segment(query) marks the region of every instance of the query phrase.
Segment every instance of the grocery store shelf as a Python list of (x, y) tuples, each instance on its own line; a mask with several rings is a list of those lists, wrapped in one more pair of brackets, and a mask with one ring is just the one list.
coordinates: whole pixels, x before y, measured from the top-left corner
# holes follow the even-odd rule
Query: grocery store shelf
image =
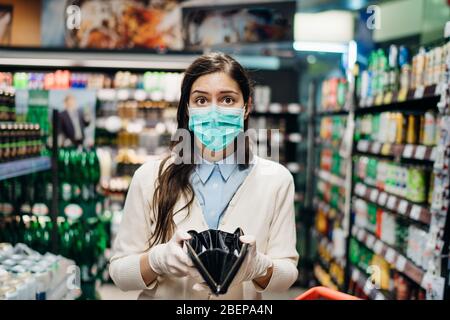
[(392, 212), (409, 218), (415, 221), (430, 225), (431, 218), (431, 214), (428, 208), (405, 199), (373, 187), (369, 187), (362, 183), (356, 183), (354, 189), (354, 194), (365, 200), (378, 205)]
[(342, 178), (331, 173), (331, 172), (324, 170), (318, 170), (316, 169), (315, 171), (317, 176), (322, 180), (326, 182), (328, 182), (334, 185), (341, 187), (345, 187), (345, 180)]
[[(319, 238), (319, 244), (327, 248), (327, 250), (330, 254), (332, 257), (332, 252), (334, 252), (333, 247), (333, 243), (326, 237), (322, 234), (321, 233), (317, 233)], [(337, 263), (343, 270), (345, 267), (345, 262), (343, 259), (339, 259), (333, 256), (333, 262)]]
[(368, 248), (377, 254), (381, 256), (397, 270), (407, 276), (412, 280), (421, 286), (426, 289), (423, 282), (425, 271), (420, 268), (404, 256), (396, 251), (395, 249), (389, 246), (379, 239), (374, 235), (362, 228), (355, 226), (354, 225), (351, 231), (352, 236), (362, 243)]
[(319, 111), (315, 114), (320, 117), (335, 116), (339, 116), (348, 115), (348, 110), (330, 110), (326, 111)]
[(320, 137), (316, 137), (314, 140), (314, 143), (319, 146), (324, 148), (339, 149), (341, 144), (341, 140), (337, 141), (327, 140), (321, 139)]
[(359, 107), (354, 111), (357, 113), (366, 113), (381, 112), (391, 110), (393, 111), (401, 109), (404, 111), (407, 104), (407, 111), (420, 110), (426, 110), (433, 106), (432, 101), (438, 101), (440, 95), (441, 89), (439, 86), (433, 85), (434, 86), (421, 87), (414, 90), (410, 90), (407, 92), (401, 92), (389, 93), (375, 97), (372, 97), (368, 99), (362, 99), (359, 103)]
[(343, 286), (339, 285), (337, 279), (332, 275), (331, 275), (329, 266), (330, 264), (325, 261), (320, 257), (319, 256), (316, 264), (320, 266), (328, 275), (328, 276), (333, 284), (333, 285), (337, 286), (337, 287), (339, 291), (343, 291)]
[(46, 157), (42, 156), (43, 157), (36, 157), (32, 158), (13, 161), (0, 164), (0, 180), (3, 180), (20, 176), (36, 172), (47, 170), (51, 168), (51, 161), (50, 157)]
[(315, 209), (320, 209), (325, 212), (327, 212), (327, 214), (328, 218), (333, 219), (337, 216), (344, 216), (344, 205), (341, 201), (339, 204), (339, 208), (336, 208), (332, 206), (327, 202), (316, 197), (313, 201)]
[(351, 266), (351, 277), (353, 281), (353, 282), (357, 283), (359, 287), (363, 289), (364, 293), (372, 300), (390, 300), (390, 299), (387, 295), (376, 288), (375, 286), (367, 276), (355, 266)]
[(339, 291), (339, 289), (338, 285), (334, 283), (331, 277), (323, 268), (323, 267), (316, 263), (314, 267), (314, 275), (318, 281), (321, 285), (337, 291)]
[(359, 152), (381, 156), (389, 156), (391, 157), (407, 159), (423, 161), (434, 161), (436, 157), (436, 147), (422, 145), (404, 144), (391, 144), (387, 143), (373, 142), (366, 140), (359, 140), (356, 146), (356, 150)]
[(251, 116), (260, 117), (290, 117), (297, 116), (299, 115), (299, 111), (298, 113), (284, 112), (286, 111), (280, 112), (269, 112), (271, 111), (263, 112), (256, 111), (250, 113)]

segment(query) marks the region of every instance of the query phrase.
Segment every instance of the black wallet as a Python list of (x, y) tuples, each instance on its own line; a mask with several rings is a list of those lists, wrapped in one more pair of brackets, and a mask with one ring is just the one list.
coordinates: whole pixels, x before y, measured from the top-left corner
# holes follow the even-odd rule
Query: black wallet
[(189, 240), (185, 241), (189, 255), (191, 259), (213, 294), (218, 295), (226, 293), (232, 281), (236, 275), (247, 253), (248, 244), (242, 243), (238, 238), (244, 234), (239, 227), (234, 233), (230, 233), (218, 230), (211, 229), (199, 233), (195, 231), (187, 231), (193, 237)]

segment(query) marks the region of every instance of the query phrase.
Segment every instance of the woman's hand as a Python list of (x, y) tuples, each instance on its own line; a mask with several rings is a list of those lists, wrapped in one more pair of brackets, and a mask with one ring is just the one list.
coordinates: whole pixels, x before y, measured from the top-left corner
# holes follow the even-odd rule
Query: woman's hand
[[(230, 287), (232, 287), (246, 281), (253, 281), (261, 287), (265, 288), (270, 280), (272, 268), (272, 260), (265, 255), (258, 252), (256, 246), (256, 240), (254, 236), (248, 235), (240, 236), (240, 242), (248, 244), (247, 254), (243, 262)], [(194, 285), (193, 289), (199, 291), (209, 289), (204, 282), (202, 283), (198, 283)]]
[[(240, 269), (232, 283), (231, 286), (247, 281), (253, 281), (265, 277), (272, 266), (272, 260), (267, 256), (257, 251), (256, 244), (256, 240), (254, 236), (249, 235), (245, 235), (240, 237), (240, 242), (248, 244), (248, 251), (246, 256), (242, 264)], [(257, 283), (259, 284), (259, 280)]]
[(191, 260), (183, 249), (183, 241), (191, 239), (191, 236), (186, 232), (178, 230), (169, 242), (157, 245), (150, 250), (148, 254), (148, 259), (150, 267), (156, 274), (161, 275), (177, 277), (191, 276), (197, 278), (198, 278), (198, 271), (195, 269)]

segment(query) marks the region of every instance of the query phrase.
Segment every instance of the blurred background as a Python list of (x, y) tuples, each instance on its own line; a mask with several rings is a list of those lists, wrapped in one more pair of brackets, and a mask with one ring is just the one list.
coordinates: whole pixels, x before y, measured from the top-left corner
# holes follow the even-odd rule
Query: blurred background
[(121, 293), (112, 283), (108, 273), (108, 259), (121, 219), (124, 202), (132, 174), (143, 162), (167, 155), (171, 134), (176, 130), (176, 109), (184, 69), (201, 53), (219, 51), (229, 53), (248, 69), (255, 84), (250, 128), (269, 129), (269, 134), (256, 137), (261, 154), (274, 145), (280, 149), (279, 161), (291, 171), (296, 183), (295, 199), (299, 278), (290, 292), (265, 298), (291, 299), (312, 286), (322, 285), (366, 299), (413, 300), (449, 298), (449, 200), (450, 118), (449, 114), (450, 0), (396, 0), (376, 1), (354, 0), (241, 1), (173, 0), (0, 0), (0, 299), (136, 299), (138, 292)]

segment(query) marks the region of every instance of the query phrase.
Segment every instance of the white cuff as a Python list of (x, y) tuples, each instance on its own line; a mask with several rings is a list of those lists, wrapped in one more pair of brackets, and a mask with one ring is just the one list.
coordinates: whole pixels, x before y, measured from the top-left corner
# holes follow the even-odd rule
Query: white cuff
[(290, 261), (286, 260), (273, 260), (272, 268), (273, 267), (271, 279), (265, 288), (263, 288), (258, 285), (253, 280), (252, 282), (255, 288), (258, 293), (262, 293), (268, 291), (284, 291), (288, 290), (291, 285), (295, 282), (298, 276), (298, 271), (294, 264)]
[(110, 268), (110, 272), (113, 279), (115, 283), (120, 289), (124, 291), (133, 290), (150, 290), (155, 288), (158, 283), (157, 278), (151, 283), (147, 286), (143, 280), (140, 268), (140, 254), (135, 254), (137, 255), (132, 255), (123, 257), (111, 262)]

